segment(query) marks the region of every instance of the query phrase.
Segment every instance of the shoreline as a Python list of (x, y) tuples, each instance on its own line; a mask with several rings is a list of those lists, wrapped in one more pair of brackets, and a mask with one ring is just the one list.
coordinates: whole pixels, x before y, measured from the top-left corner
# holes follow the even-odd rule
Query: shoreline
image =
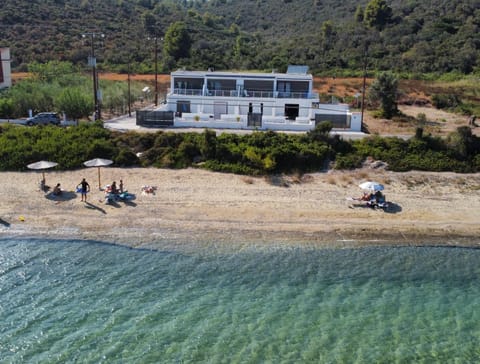
[[(255, 177), (218, 173), (195, 169), (171, 170), (148, 168), (101, 168), (101, 186), (123, 179), (126, 189), (136, 197), (131, 200), (105, 204), (103, 191), (99, 191), (97, 168), (68, 171), (45, 170), (47, 185), (54, 186), (58, 181), (64, 190), (64, 197), (56, 198), (39, 190), (40, 172), (1, 172), (0, 187), (0, 237), (91, 240), (137, 248), (189, 249), (193, 246), (213, 246), (219, 249), (244, 249), (250, 246), (316, 247), (413, 246), (480, 247), (480, 174), (467, 174), (419, 172), (400, 173), (368, 168), (354, 171), (331, 171), (298, 176)], [(361, 194), (358, 184), (366, 180), (375, 180), (385, 185), (385, 194), (392, 207), (391, 211), (384, 212), (362, 207), (352, 207), (348, 197)], [(80, 196), (73, 191), (83, 177), (91, 184), (91, 191), (88, 196), (88, 203), (80, 202)], [(142, 186), (156, 186), (155, 194), (142, 194)]]
[(480, 240), (479, 236), (457, 235), (446, 236), (438, 234), (418, 234), (392, 233), (379, 238), (377, 233), (372, 232), (356, 233), (340, 238), (338, 234), (323, 234), (321, 239), (314, 238), (310, 235), (293, 232), (289, 234), (284, 233), (279, 237), (277, 232), (265, 232), (261, 237), (251, 232), (237, 232), (238, 239), (228, 240), (221, 234), (217, 232), (202, 232), (202, 236), (193, 238), (185, 231), (168, 232), (164, 231), (148, 232), (154, 236), (164, 236), (160, 238), (141, 239), (133, 241), (135, 237), (124, 232), (120, 235), (115, 236), (110, 234), (92, 236), (88, 234), (80, 235), (72, 233), (54, 232), (45, 232), (19, 231), (11, 232), (0, 229), (0, 239), (19, 240), (23, 239), (40, 240), (46, 239), (60, 241), (74, 240), (87, 241), (136, 249), (179, 251), (188, 251), (209, 247), (221, 251), (238, 251), (247, 249), (250, 247), (283, 249), (299, 248), (314, 249), (350, 249), (371, 247), (375, 248), (386, 247), (424, 247), (480, 249)]

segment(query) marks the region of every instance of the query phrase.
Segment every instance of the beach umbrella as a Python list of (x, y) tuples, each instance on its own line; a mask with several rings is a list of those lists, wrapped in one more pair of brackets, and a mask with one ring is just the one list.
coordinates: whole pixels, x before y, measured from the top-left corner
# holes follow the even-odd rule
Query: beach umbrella
[(32, 163), (26, 166), (30, 169), (38, 170), (42, 170), (42, 180), (45, 181), (45, 177), (44, 170), (47, 169), (52, 168), (58, 165), (58, 163), (49, 161), (37, 161), (39, 162)]
[(362, 183), (358, 186), (362, 189), (371, 191), (375, 192), (384, 190), (384, 186), (381, 184), (377, 182), (371, 181), (367, 181)]
[(88, 167), (97, 167), (98, 169), (98, 173), (99, 189), (101, 189), (101, 177), (100, 168), (106, 166), (110, 165), (114, 162), (111, 160), (99, 158), (97, 158), (84, 162), (84, 165)]

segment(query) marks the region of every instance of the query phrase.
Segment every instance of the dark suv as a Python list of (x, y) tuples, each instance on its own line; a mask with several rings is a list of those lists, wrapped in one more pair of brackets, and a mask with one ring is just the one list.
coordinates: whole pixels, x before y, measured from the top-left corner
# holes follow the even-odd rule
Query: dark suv
[(26, 124), (30, 126), (35, 125), (45, 125), (49, 124), (60, 125), (61, 121), (60, 118), (57, 113), (51, 112), (41, 112), (43, 113), (39, 113), (32, 117), (26, 119)]

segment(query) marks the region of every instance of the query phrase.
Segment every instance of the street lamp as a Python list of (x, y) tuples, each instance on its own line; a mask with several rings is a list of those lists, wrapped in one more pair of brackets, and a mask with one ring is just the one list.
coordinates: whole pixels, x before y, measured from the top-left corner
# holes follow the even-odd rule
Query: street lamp
[(83, 39), (84, 38), (90, 37), (91, 47), (91, 54), (88, 63), (92, 68), (93, 87), (94, 99), (95, 115), (95, 119), (101, 119), (101, 111), (98, 94), (98, 78), (96, 70), (96, 62), (95, 53), (94, 38), (97, 37), (103, 38), (106, 36), (102, 33), (89, 32), (82, 34)]

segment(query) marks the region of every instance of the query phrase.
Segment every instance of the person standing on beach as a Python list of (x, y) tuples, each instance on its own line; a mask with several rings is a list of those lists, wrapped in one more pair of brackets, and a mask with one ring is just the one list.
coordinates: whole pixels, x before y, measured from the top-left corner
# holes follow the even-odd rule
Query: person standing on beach
[(81, 196), (81, 201), (87, 201), (87, 194), (90, 190), (90, 187), (87, 181), (86, 181), (84, 177), (81, 182), (77, 187), (77, 188), (79, 187), (80, 188)]

